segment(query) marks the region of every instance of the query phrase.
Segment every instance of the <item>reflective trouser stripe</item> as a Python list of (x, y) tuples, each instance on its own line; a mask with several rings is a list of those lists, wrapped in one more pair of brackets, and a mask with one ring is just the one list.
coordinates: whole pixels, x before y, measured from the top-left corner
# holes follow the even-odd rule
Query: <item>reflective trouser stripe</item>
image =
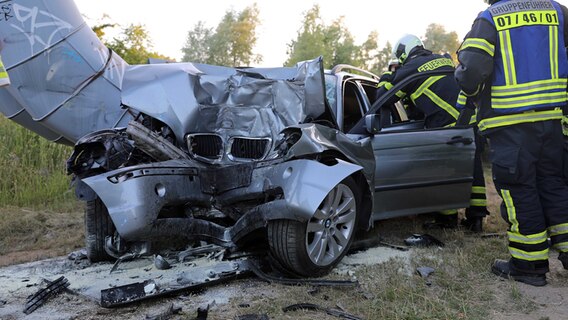
[(552, 79), (556, 79), (559, 77), (558, 60), (558, 27), (556, 26), (549, 26), (550, 54), (551, 76)]
[(551, 225), (548, 229), (549, 232), (551, 237), (554, 236), (565, 234), (568, 234), (568, 223), (563, 223), (565, 224), (561, 224), (552, 226)]
[(549, 249), (538, 251), (531, 252), (525, 251), (515, 248), (509, 246), (509, 251), (513, 257), (522, 260), (530, 261), (543, 260), (547, 260), (548, 258)]
[(563, 242), (561, 243), (557, 243), (552, 245), (553, 248), (561, 252), (568, 252), (568, 242)]
[(470, 206), (486, 207), (487, 206), (486, 193), (486, 188), (481, 186), (472, 186), (471, 197), (470, 202)]
[(479, 121), (478, 127), (480, 131), (492, 128), (517, 124), (521, 123), (542, 121), (551, 120), (561, 120), (563, 116), (561, 110), (557, 108), (555, 110), (539, 111), (524, 112), (524, 113), (501, 116), (485, 119)]
[(505, 204), (507, 211), (507, 215), (509, 222), (511, 225), (510, 230), (514, 233), (519, 234), (519, 224), (516, 217), (516, 211), (513, 200), (510, 194), (509, 190), (502, 189), (504, 190), (501, 190), (502, 198)]
[(545, 231), (542, 232), (537, 234), (527, 235), (523, 235), (521, 234), (508, 231), (508, 233), (507, 231), (509, 241), (524, 244), (540, 244), (547, 241), (548, 239), (547, 232)]
[(500, 44), (503, 61), (504, 73), (506, 85), (512, 85), (517, 84), (516, 75), (515, 63), (510, 34), (509, 30), (499, 31)]
[(456, 209), (452, 209), (448, 210), (443, 210), (439, 212), (440, 214), (445, 215), (454, 215), (458, 213)]
[(471, 199), (470, 202), (470, 206), (485, 207), (487, 206), (487, 200), (483, 199)]

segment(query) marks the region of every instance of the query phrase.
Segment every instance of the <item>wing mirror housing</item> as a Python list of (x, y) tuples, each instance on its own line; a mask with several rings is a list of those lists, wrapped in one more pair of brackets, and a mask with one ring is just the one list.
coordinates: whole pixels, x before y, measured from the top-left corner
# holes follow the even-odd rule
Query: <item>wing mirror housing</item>
[(365, 116), (365, 126), (368, 133), (373, 134), (379, 133), (381, 130), (381, 126), (380, 115), (378, 114), (369, 114)]

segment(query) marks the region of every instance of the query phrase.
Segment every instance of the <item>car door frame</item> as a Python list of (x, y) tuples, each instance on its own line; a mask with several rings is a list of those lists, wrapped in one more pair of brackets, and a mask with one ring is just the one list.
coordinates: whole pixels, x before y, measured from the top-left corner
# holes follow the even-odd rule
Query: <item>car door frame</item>
[[(468, 207), (473, 179), (473, 160), (475, 152), (474, 134), (472, 126), (465, 126), (429, 129), (423, 128), (423, 121), (408, 121), (386, 127), (381, 125), (382, 108), (388, 107), (385, 103), (405, 85), (422, 77), (428, 77), (436, 75), (447, 75), (448, 71), (433, 70), (407, 77), (374, 102), (364, 117), (348, 134), (356, 139), (371, 139), (375, 156), (375, 177), (373, 213), (373, 219), (378, 220), (407, 215)], [(365, 127), (371, 118), (378, 120), (377, 132)]]

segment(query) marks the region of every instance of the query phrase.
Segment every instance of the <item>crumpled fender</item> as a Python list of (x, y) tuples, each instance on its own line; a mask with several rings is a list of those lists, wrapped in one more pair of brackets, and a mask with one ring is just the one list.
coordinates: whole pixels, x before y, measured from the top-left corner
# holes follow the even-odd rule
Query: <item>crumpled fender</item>
[(282, 187), (284, 194), (284, 198), (290, 211), (294, 213), (294, 219), (301, 221), (308, 221), (313, 215), (329, 192), (339, 183), (346, 178), (356, 172), (362, 170), (361, 166), (341, 160), (332, 166), (327, 165), (311, 160), (300, 159), (282, 163), (274, 168), (269, 179), (273, 185), (278, 185)]

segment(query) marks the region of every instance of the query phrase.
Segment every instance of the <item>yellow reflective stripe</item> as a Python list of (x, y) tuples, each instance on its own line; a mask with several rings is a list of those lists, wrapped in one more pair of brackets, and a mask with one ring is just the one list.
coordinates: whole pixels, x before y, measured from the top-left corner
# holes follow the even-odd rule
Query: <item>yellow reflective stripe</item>
[(7, 78), (9, 77), (7, 72), (3, 71), (5, 72), (0, 72), (0, 78), (5, 79), (3, 78)]
[(524, 113), (501, 116), (496, 117), (482, 120), (478, 123), (478, 128), (482, 131), (487, 129), (510, 125), (529, 122), (533, 122), (551, 120), (561, 120), (563, 115), (560, 109), (556, 108), (555, 110), (540, 111), (524, 112)]
[(458, 119), (459, 115), (459, 111), (442, 99), (437, 95), (433, 92), (428, 89), (424, 91), (424, 94), (429, 98), (437, 105), (442, 109), (444, 110), (449, 114), (455, 119)]
[(559, 77), (558, 62), (558, 27), (556, 26), (549, 26), (550, 54), (551, 76), (551, 78), (555, 79)]
[(470, 206), (482, 207), (486, 207), (487, 205), (487, 200), (485, 199), (471, 199), (470, 202)]
[(477, 186), (472, 186), (472, 193), (479, 194), (484, 194), (486, 193), (486, 189), (485, 187)]
[(561, 123), (562, 122), (563, 135), (565, 136), (568, 136), (568, 117), (563, 115)]
[(460, 105), (465, 106), (465, 105), (467, 101), (467, 97), (461, 93), (460, 94), (458, 97), (457, 102)]
[(498, 97), (516, 95), (538, 92), (539, 91), (544, 91), (561, 89), (565, 89), (568, 83), (568, 79), (564, 78), (560, 79), (556, 78), (554, 79), (543, 80), (524, 83), (515, 85), (497, 86), (492, 86), (491, 93), (493, 97)]
[(445, 210), (439, 211), (440, 214), (445, 215), (456, 215), (458, 213), (456, 209), (448, 209), (450, 210)]
[[(395, 86), (392, 83), (388, 82), (387, 81), (384, 85), (384, 86), (386, 90), (390, 90)], [(406, 93), (401, 90), (399, 90), (395, 95), (400, 98), (402, 98), (406, 96)]]
[(552, 226), (548, 228), (549, 233), (550, 231), (550, 236), (555, 236), (568, 233), (568, 223), (564, 223), (566, 224), (561, 224)]
[(411, 96), (412, 101), (416, 100), (417, 98), (423, 94), (426, 89), (427, 89), (436, 82), (444, 77), (445, 76), (432, 76), (434, 77), (430, 77), (419, 86), (418, 88)]
[(547, 260), (548, 258), (549, 249), (547, 249), (539, 251), (529, 252), (515, 248), (511, 247), (508, 248), (510, 252), (513, 257), (522, 260), (530, 261), (543, 260)]
[(557, 243), (551, 246), (555, 249), (561, 252), (568, 252), (568, 242), (564, 242), (560, 243)]
[(499, 35), (501, 46), (501, 52), (503, 61), (504, 73), (505, 77), (506, 85), (513, 85), (517, 84), (516, 76), (515, 63), (514, 56), (512, 48), (512, 44), (509, 30), (499, 31)]
[(511, 225), (510, 229), (512, 232), (519, 233), (519, 224), (516, 217), (516, 210), (514, 204), (514, 202), (510, 194), (509, 190), (502, 189), (501, 191), (502, 195), (502, 198), (505, 204), (507, 211), (508, 218), (509, 222)]
[(495, 50), (495, 46), (486, 40), (482, 38), (467, 38), (463, 43), (459, 50), (463, 50), (467, 48), (476, 48), (484, 51), (490, 55), (492, 57), (494, 56)]
[(508, 231), (508, 233), (507, 231), (509, 241), (524, 244), (539, 244), (547, 241), (548, 240), (547, 233), (546, 231), (541, 232), (541, 233), (529, 235), (523, 235), (521, 234)]
[(517, 108), (529, 106), (536, 104), (534, 103), (543, 104), (552, 104), (566, 102), (567, 98), (566, 92), (554, 92), (550, 93), (545, 93), (526, 95), (518, 97), (504, 98), (492, 98), (491, 101), (493, 109), (502, 109)]

